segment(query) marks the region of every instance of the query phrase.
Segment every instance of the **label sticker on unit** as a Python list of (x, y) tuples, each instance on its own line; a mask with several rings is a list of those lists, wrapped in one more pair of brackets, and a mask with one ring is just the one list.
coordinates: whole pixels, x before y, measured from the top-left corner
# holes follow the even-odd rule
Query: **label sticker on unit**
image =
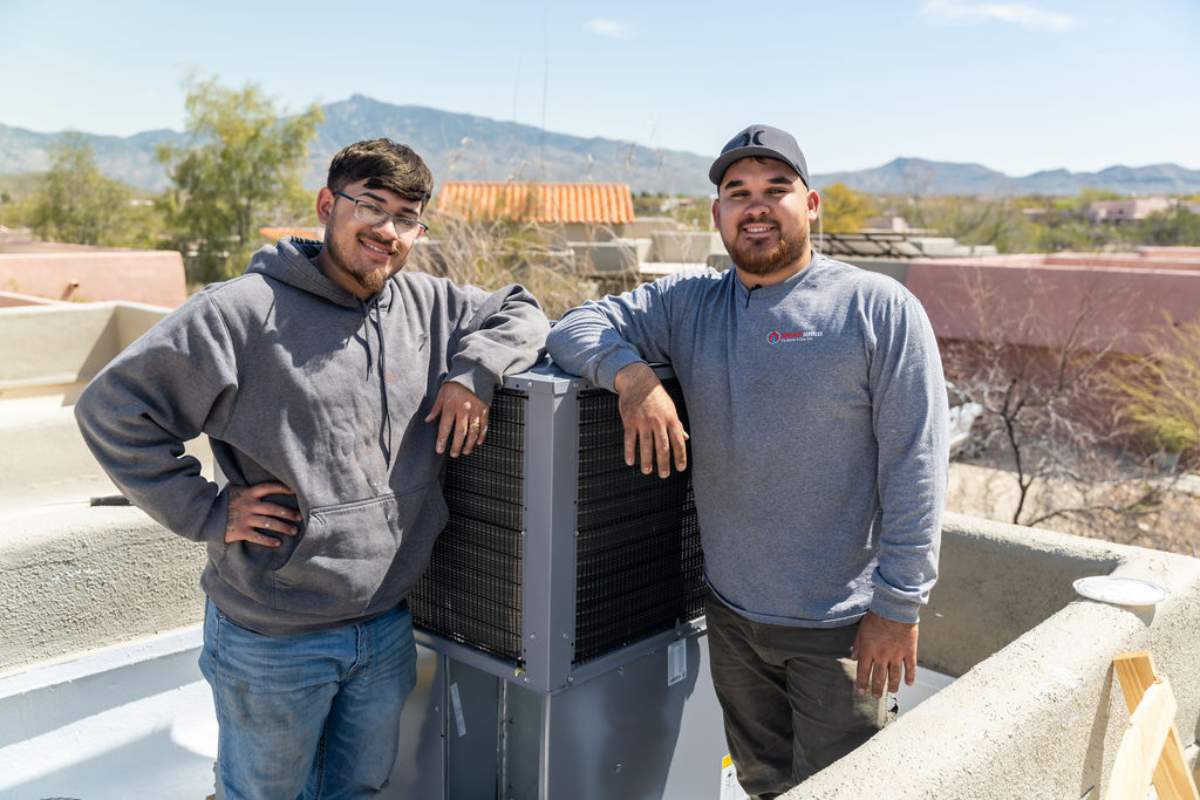
[(451, 701), (458, 737), (462, 737), (466, 734), (465, 725), (465, 720), (459, 691), (457, 683), (451, 683), (450, 687)]
[(720, 792), (719, 800), (749, 800), (748, 794), (743, 790), (736, 777), (736, 769), (732, 763), (731, 756), (727, 754), (722, 761)]
[(685, 679), (687, 675), (687, 656), (685, 639), (678, 639), (667, 646), (667, 686), (671, 686)]

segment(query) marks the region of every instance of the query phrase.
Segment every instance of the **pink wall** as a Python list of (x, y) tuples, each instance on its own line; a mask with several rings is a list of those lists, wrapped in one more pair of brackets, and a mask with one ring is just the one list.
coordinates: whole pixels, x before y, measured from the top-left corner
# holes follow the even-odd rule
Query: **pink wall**
[(1101, 268), (1166, 269), (1200, 270), (1200, 254), (1187, 254), (1174, 252), (1159, 254), (1095, 254), (1067, 253), (1047, 255), (1043, 258), (1046, 265), (1078, 266), (1087, 266)]
[(0, 291), (0, 307), (40, 306), (49, 305), (57, 305), (62, 302), (36, 296), (20, 294), (9, 292)]
[(913, 261), (905, 284), (924, 304), (936, 334), (941, 338), (1057, 348), (1072, 340), (1087, 350), (1127, 353), (1154, 352), (1154, 332), (1163, 330), (1168, 316), (1177, 323), (1200, 319), (1200, 270), (1129, 268), (1051, 265), (1043, 255), (1040, 265), (1028, 257), (1010, 257)]
[(38, 296), (58, 300), (87, 301), (122, 300), (172, 307), (181, 304), (187, 297), (183, 263), (180, 254), (175, 251), (93, 251), (89, 252), (27, 253), (0, 254), (0, 291)]

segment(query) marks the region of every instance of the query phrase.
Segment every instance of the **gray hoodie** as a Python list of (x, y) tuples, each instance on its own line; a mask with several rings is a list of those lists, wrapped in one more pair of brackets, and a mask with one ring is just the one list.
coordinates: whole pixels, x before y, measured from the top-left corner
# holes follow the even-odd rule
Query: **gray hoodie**
[[(162, 525), (189, 539), (207, 543), (209, 560), (200, 582), (210, 597), (235, 623), (272, 636), (325, 629), (372, 617), (396, 605), (421, 574), (448, 514), (438, 480), (444, 457), (435, 454), (436, 424), (424, 423), (443, 380), (460, 382), (487, 402), (504, 374), (535, 364), (548, 325), (533, 296), (515, 284), (491, 294), (419, 273), (398, 272), (376, 296), (364, 302), (331, 283), (313, 263), (320, 243), (286, 239), (255, 254), (246, 275), (202, 290), (126, 349), (93, 379), (74, 410), (85, 440), (102, 466), (128, 498)], [(228, 494), (200, 475), (199, 462), (183, 454), (183, 441), (208, 433), (217, 463), (233, 485), (284, 482), (296, 495), (266, 498), (299, 509), (304, 518), (299, 533), (274, 549), (246, 542), (224, 543)]]
[(749, 290), (734, 272), (670, 277), (568, 312), (551, 333), (546, 347), (557, 364), (609, 389), (618, 370), (641, 359), (670, 363), (681, 383), (691, 428), (692, 470), (708, 583), (723, 601), (748, 619), (768, 623), (809, 627), (844, 626), (870, 609), (887, 618), (913, 623), (936, 578), (941, 519), (948, 471), (947, 400), (936, 340), (919, 301), (896, 281), (816, 254), (810, 266), (784, 283)]

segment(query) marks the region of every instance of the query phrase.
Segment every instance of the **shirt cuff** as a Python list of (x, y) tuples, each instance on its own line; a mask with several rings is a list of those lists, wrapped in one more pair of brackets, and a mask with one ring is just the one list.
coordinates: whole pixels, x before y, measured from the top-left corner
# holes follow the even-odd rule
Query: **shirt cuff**
[(200, 530), (196, 541), (204, 543), (224, 543), (228, 520), (229, 498), (228, 485), (217, 494), (217, 495)]
[(467, 362), (453, 364), (446, 380), (456, 382), (473, 392), (484, 403), (490, 406), (497, 384), (496, 377), (489, 371), (477, 363)]
[(615, 393), (615, 379), (618, 372), (625, 367), (635, 363), (645, 363), (644, 359), (633, 349), (620, 348), (603, 357), (596, 369), (596, 381), (598, 385)]
[(883, 618), (902, 623), (915, 624), (919, 622), (919, 614), (923, 603), (898, 598), (876, 587), (870, 606), (870, 611)]

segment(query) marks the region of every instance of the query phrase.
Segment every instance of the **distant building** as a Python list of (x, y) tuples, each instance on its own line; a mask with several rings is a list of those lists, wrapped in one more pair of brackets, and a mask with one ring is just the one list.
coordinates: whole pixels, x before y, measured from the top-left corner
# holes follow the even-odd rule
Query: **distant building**
[(167, 307), (177, 306), (187, 298), (187, 292), (183, 261), (179, 252), (170, 250), (144, 250), (90, 246), (39, 241), (19, 232), (10, 231), (0, 236), (0, 295), (0, 305), (38, 304), (38, 298), (54, 301), (129, 301)]
[(1090, 202), (1086, 211), (1087, 220), (1094, 223), (1118, 223), (1142, 220), (1154, 213), (1168, 211), (1178, 206), (1182, 205), (1193, 213), (1200, 213), (1200, 203), (1184, 203), (1180, 199), (1161, 196), (1105, 201)]
[(906, 233), (911, 230), (910, 226), (904, 216), (892, 215), (870, 217), (866, 221), (865, 228), (870, 231), (902, 233)]

